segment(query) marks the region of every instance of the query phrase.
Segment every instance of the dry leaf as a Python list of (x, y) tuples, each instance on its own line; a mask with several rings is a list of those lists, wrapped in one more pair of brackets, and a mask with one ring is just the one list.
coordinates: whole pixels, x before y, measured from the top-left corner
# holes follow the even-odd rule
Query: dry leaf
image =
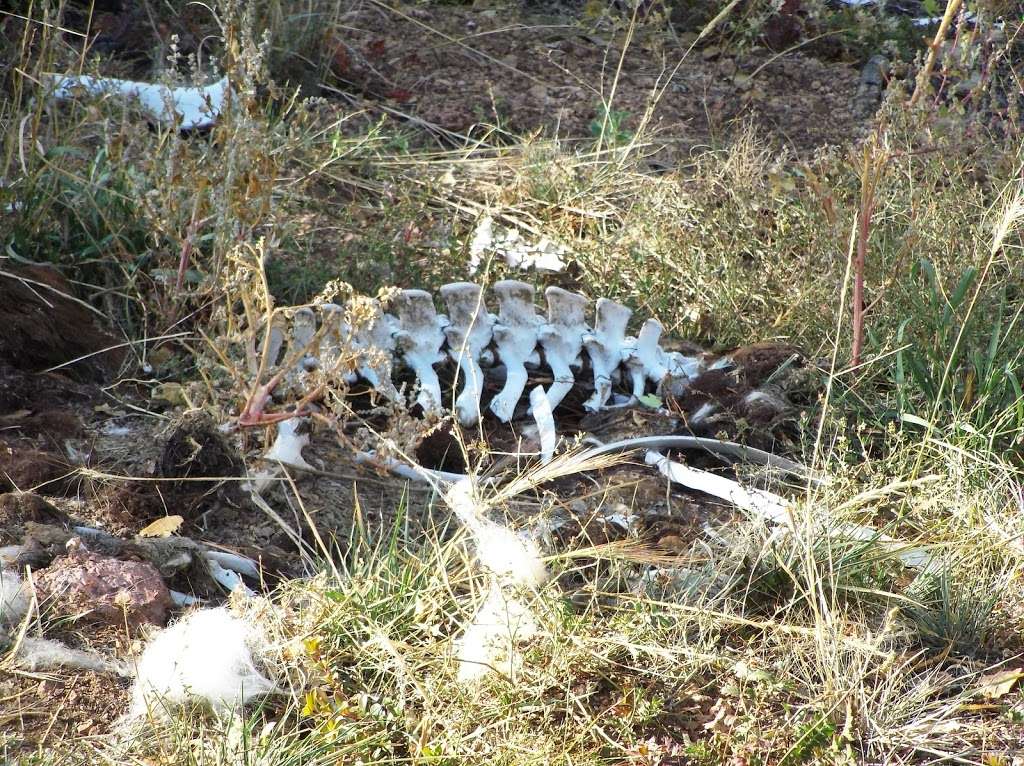
[(1024, 675), (1024, 667), (996, 672), (983, 676), (975, 692), (975, 696), (979, 696), (985, 699), (996, 700), (1011, 692), (1016, 684)]
[(181, 526), (183, 522), (183, 517), (179, 515), (170, 515), (157, 520), (147, 526), (138, 533), (140, 537), (167, 537), (175, 533)]

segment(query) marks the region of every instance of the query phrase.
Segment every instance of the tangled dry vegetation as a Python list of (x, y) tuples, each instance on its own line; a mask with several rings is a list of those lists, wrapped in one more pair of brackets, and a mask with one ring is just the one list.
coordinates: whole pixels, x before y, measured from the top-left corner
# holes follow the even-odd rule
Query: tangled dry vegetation
[[(597, 100), (574, 113), (586, 136), (501, 121), (515, 103), (472, 114), (472, 125), (442, 124), (417, 108), (370, 24), (415, 24), (439, 47), (467, 48), (501, 39), (502, 11), (417, 4), (222, 2), (207, 6), (143, 3), (146, 51), (129, 51), (98, 7), (44, 4), (0, 18), (2, 55), (19, 63), (3, 75), (0, 230), (0, 290), (73, 291), (84, 312), (103, 315), (117, 358), (89, 371), (94, 389), (77, 400), (50, 375), (25, 385), (78, 401), (85, 426), (68, 442), (14, 381), (21, 371), (0, 357), (0, 423), (3, 488), (61, 497), (60, 510), (127, 537), (165, 515), (185, 516), (180, 533), (232, 548), (280, 549), (279, 577), (256, 596), (232, 595), (232, 609), (258, 630), (256, 673), (275, 690), (240, 710), (187, 706), (126, 721), (127, 685), (10, 668), (0, 683), (0, 752), (8, 763), (802, 764), (931, 763), (1019, 764), (1024, 745), (1024, 589), (1024, 413), (1021, 254), (1024, 184), (1013, 18), (988, 39), (995, 6), (978, 3), (976, 28), (959, 15), (930, 78), (910, 52), (875, 116), (861, 120), (846, 144), (783, 146), (755, 113), (736, 114), (678, 154), (672, 126), (651, 121), (677, 58), (718, 68), (718, 58), (768, 74), (803, 51), (764, 49), (778, 4), (732, 3), (705, 15), (682, 41), (660, 17), (588, 5), (557, 25), (602, 51), (597, 70), (579, 73)], [(664, 323), (667, 334), (714, 351), (767, 342), (801, 349), (803, 397), (767, 438), (752, 423), (729, 424), (727, 438), (764, 438), (830, 481), (785, 484), (741, 466), (730, 474), (788, 497), (789, 521), (782, 526), (640, 478), (629, 457), (594, 466), (557, 462), (497, 486), (475, 477), (469, 516), (453, 497), (347, 466), (331, 478), (290, 471), (265, 494), (241, 495), (239, 474), (254, 473), (272, 429), (186, 430), (187, 459), (209, 458), (199, 475), (174, 473), (153, 446), (202, 411), (214, 425), (236, 425), (272, 399), (261, 354), (265, 334), (283, 308), (467, 279), (474, 232), (486, 216), (499, 228), (563, 244), (564, 272), (526, 275), (498, 258), (483, 259), (477, 281), (520, 278), (614, 299)], [(55, 104), (38, 91), (46, 72), (89, 72), (138, 78), (166, 65), (164, 76), (209, 81), (218, 66), (233, 85), (229, 106), (205, 135), (155, 125), (114, 97)], [(325, 373), (302, 391), (281, 386), (273, 412), (317, 401), (317, 465), (361, 448), (414, 452), (430, 425)], [(837, 67), (895, 31), (891, 21), (809, 2), (799, 23), (829, 38)], [(135, 662), (147, 636), (124, 626), (100, 636), (34, 605), (11, 637), (56, 636)], [(17, 457), (44, 443), (87, 444), (89, 454), (54, 474), (15, 473)], [(650, 112), (620, 110), (617, 84), (648, 82), (630, 68), (632, 49), (668, 51), (644, 97)], [(593, 518), (644, 513), (661, 502), (675, 509), (671, 530), (596, 535)], [(454, 435), (463, 468), (496, 469), (495, 429)], [(515, 559), (519, 536), (488, 538), (482, 512), (514, 529), (534, 530), (543, 558)], [(68, 280), (48, 289), (29, 269), (54, 263)], [(536, 76), (488, 48), (479, 60)], [(465, 673), (466, 655), (495, 666), (495, 673)], [(569, 515), (579, 524), (557, 536), (553, 519)], [(101, 37), (111, 56), (84, 55)]]

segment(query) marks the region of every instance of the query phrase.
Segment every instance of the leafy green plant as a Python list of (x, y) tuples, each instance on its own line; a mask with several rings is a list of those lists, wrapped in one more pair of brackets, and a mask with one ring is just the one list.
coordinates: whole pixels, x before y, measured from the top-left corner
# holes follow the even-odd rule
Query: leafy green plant
[(942, 420), (956, 419), (994, 440), (1016, 438), (1024, 428), (1024, 391), (1021, 384), (1020, 306), (1009, 305), (1005, 286), (988, 305), (988, 311), (967, 316), (968, 299), (978, 280), (979, 270), (973, 266), (965, 268), (951, 291), (944, 290), (940, 273), (932, 262), (922, 259), (912, 268), (911, 277), (921, 283), (920, 297), (909, 317), (901, 323), (896, 338), (897, 348), (893, 372), (899, 408), (904, 413), (921, 413), (930, 418)]
[(589, 129), (592, 136), (604, 144), (614, 147), (622, 146), (630, 142), (635, 135), (624, 126), (630, 115), (629, 111), (613, 109), (603, 103), (598, 110), (598, 115), (590, 124)]

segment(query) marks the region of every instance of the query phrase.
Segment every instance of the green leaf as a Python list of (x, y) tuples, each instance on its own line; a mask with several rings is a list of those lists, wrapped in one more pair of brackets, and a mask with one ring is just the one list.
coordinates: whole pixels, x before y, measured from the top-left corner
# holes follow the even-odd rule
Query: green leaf
[(663, 403), (661, 398), (653, 394), (646, 394), (638, 398), (638, 402), (643, 405), (652, 409), (657, 409), (661, 407)]

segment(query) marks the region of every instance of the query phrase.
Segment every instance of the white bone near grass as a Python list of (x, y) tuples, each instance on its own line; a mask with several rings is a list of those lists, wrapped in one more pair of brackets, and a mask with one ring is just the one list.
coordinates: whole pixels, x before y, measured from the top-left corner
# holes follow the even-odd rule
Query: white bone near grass
[(218, 713), (228, 713), (252, 699), (276, 691), (277, 687), (257, 668), (254, 654), (258, 659), (266, 650), (266, 641), (257, 628), (248, 620), (235, 616), (225, 608), (196, 610), (160, 632), (147, 644), (137, 664), (137, 671), (129, 717), (139, 717), (154, 713), (160, 714), (192, 701), (202, 702)]
[(169, 126), (178, 126), (183, 129), (193, 129), (211, 127), (219, 116), (229, 89), (227, 77), (205, 87), (183, 87), (171, 88), (166, 85), (131, 81), (112, 78), (99, 78), (86, 75), (50, 75), (46, 78), (51, 85), (53, 97), (61, 100), (72, 99), (79, 90), (91, 95), (117, 95), (126, 99), (136, 99), (154, 119)]
[(449, 325), (444, 329), (451, 358), (459, 365), (462, 379), (462, 389), (456, 399), (455, 408), (460, 423), (467, 428), (474, 425), (480, 420), (480, 403), (483, 387), (483, 373), (479, 363), (481, 355), (491, 341), (494, 317), (487, 312), (480, 286), (473, 283), (462, 282), (442, 285), (441, 293), (448, 310)]
[(646, 453), (645, 460), (647, 464), (656, 466), (661, 473), (672, 481), (692, 489), (698, 490), (727, 501), (766, 520), (785, 525), (790, 525), (789, 503), (782, 497), (763, 490), (745, 488), (736, 481), (670, 460), (658, 452), (651, 450)]
[(626, 327), (632, 312), (630, 308), (601, 297), (597, 302), (595, 326), (593, 332), (584, 334), (583, 343), (591, 360), (595, 388), (593, 396), (584, 403), (585, 409), (592, 412), (602, 409), (608, 401), (611, 395), (613, 376), (617, 371), (622, 358)]
[(544, 351), (545, 360), (553, 375), (553, 381), (546, 393), (552, 411), (556, 408), (573, 387), (575, 381), (572, 367), (579, 365), (584, 336), (589, 330), (585, 322), (585, 312), (588, 302), (585, 296), (570, 292), (552, 285), (545, 292), (548, 310), (547, 322), (538, 329), (538, 340)]
[(445, 357), (441, 350), (445, 342), (444, 328), (447, 324), (447, 319), (436, 312), (431, 294), (422, 290), (407, 289), (401, 292), (396, 301), (399, 325), (395, 338), (397, 347), (402, 353), (405, 364), (415, 373), (419, 386), (417, 402), (425, 412), (436, 412), (442, 408), (441, 386), (434, 365), (443, 361)]
[(499, 300), (499, 312), (497, 320), (493, 327), (493, 335), (499, 357), (506, 367), (506, 380), (502, 391), (492, 399), (489, 407), (502, 422), (508, 422), (511, 418), (527, 384), (528, 377), (525, 365), (535, 358), (540, 320), (534, 306), (534, 288), (526, 283), (512, 279), (496, 282), (493, 289)]
[[(659, 471), (671, 481), (725, 500), (787, 530), (793, 530), (794, 518), (791, 512), (791, 504), (785, 498), (763, 490), (745, 488), (736, 481), (672, 461), (658, 452), (651, 450), (646, 453), (647, 465), (656, 465)], [(833, 539), (860, 542), (874, 542), (895, 555), (905, 565), (912, 568), (927, 568), (935, 558), (924, 548), (903, 543), (870, 527), (842, 522), (827, 530), (828, 536)]]
[(264, 460), (313, 471), (313, 467), (303, 458), (301, 451), (309, 442), (309, 435), (305, 433), (297, 433), (302, 420), (298, 418), (291, 418), (278, 423), (276, 438), (270, 449), (263, 457)]
[(478, 224), (469, 245), (469, 274), (476, 274), (487, 253), (492, 252), (502, 258), (508, 266), (525, 270), (532, 267), (542, 271), (559, 272), (565, 269), (563, 257), (569, 252), (568, 248), (543, 236), (535, 243), (528, 242), (515, 228), (496, 232), (496, 227), (492, 217), (486, 215)]
[(354, 346), (361, 351), (358, 372), (374, 389), (390, 400), (397, 401), (400, 396), (392, 381), (393, 354), (396, 347), (395, 334), (398, 329), (397, 320), (382, 311), (379, 301), (371, 300), (372, 316), (368, 323), (358, 328), (354, 335)]
[(545, 394), (542, 386), (536, 386), (530, 393), (531, 410), (536, 423), (540, 445), (541, 459), (542, 465), (551, 462), (557, 442), (557, 433), (553, 413), (548, 399)]

